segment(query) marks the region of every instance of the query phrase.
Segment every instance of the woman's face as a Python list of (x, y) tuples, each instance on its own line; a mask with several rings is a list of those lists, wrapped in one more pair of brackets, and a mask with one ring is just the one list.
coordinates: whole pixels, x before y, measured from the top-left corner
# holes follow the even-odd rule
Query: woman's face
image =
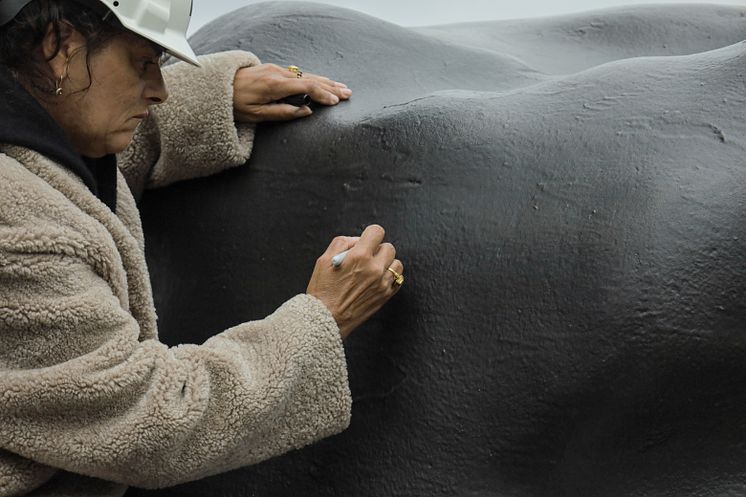
[(90, 56), (87, 65), (85, 39), (77, 31), (73, 30), (66, 36), (62, 51), (49, 64), (57, 76), (67, 73), (67, 78), (62, 81), (62, 95), (50, 97), (41, 102), (66, 132), (72, 143), (81, 154), (88, 157), (98, 157), (123, 151), (131, 141), (138, 125), (147, 117), (149, 106), (163, 102), (168, 96), (160, 69), (161, 48), (137, 35), (128, 33), (116, 36), (106, 46)]

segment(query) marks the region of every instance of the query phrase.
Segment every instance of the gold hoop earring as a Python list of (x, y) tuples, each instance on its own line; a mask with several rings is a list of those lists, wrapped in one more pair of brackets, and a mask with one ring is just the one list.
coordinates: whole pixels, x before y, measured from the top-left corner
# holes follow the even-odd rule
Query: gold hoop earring
[(63, 75), (60, 76), (56, 82), (55, 93), (56, 96), (60, 96), (63, 95), (62, 82), (67, 78), (70, 61), (67, 57)]
[(55, 94), (56, 96), (60, 96), (63, 95), (62, 82), (64, 78), (62, 75), (57, 81), (56, 83)]

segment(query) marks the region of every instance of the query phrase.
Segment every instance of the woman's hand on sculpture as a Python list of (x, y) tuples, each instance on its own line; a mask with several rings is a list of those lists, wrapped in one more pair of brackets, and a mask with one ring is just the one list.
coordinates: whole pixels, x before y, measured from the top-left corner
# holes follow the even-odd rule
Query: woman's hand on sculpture
[(273, 64), (261, 64), (256, 66), (242, 68), (238, 70), (234, 79), (234, 116), (237, 121), (257, 123), (265, 121), (286, 121), (308, 116), (312, 114), (312, 110), (306, 105), (298, 107), (276, 102), (291, 95), (308, 94), (315, 103), (326, 105), (336, 105), (342, 100), (348, 100), (353, 93), (345, 85), (325, 77), (306, 73), (299, 77), (297, 73)]
[[(383, 242), (385, 232), (381, 226), (371, 225), (366, 228), (360, 237), (335, 237), (323, 255), (318, 258), (314, 271), (308, 286), (307, 293), (321, 300), (329, 310), (338, 324), (343, 339), (378, 310), (399, 290), (400, 286), (394, 282), (395, 277), (388, 267), (399, 274), (403, 273), (403, 265), (396, 257), (396, 251), (392, 244)], [(341, 265), (337, 267), (332, 266), (331, 259), (337, 254), (346, 250), (350, 250)]]

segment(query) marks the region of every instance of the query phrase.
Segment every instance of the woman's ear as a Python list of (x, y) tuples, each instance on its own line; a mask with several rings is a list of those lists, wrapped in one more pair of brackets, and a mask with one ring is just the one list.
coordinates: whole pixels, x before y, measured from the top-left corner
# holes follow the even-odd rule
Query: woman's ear
[[(41, 47), (44, 57), (48, 62), (52, 71), (57, 78), (65, 76), (65, 72), (72, 56), (86, 45), (86, 41), (82, 34), (75, 29), (72, 25), (67, 22), (64, 21), (56, 23), (49, 23), (46, 33), (42, 41)], [(55, 25), (59, 30), (59, 39), (55, 30)]]

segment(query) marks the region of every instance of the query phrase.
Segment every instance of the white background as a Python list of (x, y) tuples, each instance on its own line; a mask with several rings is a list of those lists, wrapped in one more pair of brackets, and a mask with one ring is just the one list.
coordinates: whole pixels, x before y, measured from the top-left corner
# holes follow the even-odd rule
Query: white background
[[(743, 0), (739, 1), (723, 0), (718, 1), (694, 0), (621, 1), (617, 0), (518, 0), (509, 2), (500, 0), (334, 0), (328, 0), (323, 3), (354, 9), (403, 26), (421, 26), (460, 22), (547, 16), (605, 8), (614, 6), (636, 4), (691, 3), (703, 3), (746, 6)], [(189, 32), (193, 33), (200, 27), (214, 18), (240, 7), (253, 3), (259, 3), (260, 0), (194, 0), (193, 17)]]

